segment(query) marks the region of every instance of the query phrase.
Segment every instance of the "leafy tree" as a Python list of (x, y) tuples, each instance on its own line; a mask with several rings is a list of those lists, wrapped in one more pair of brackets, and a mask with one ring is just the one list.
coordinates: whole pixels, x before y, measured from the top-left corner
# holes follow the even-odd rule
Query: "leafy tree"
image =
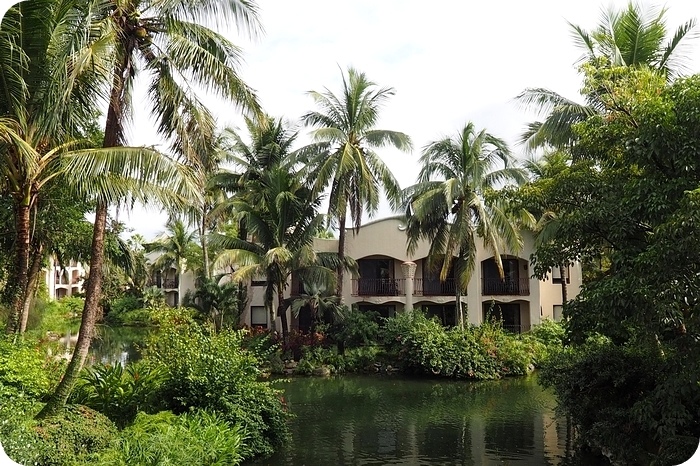
[[(535, 251), (534, 270), (539, 276), (563, 261), (594, 259), (606, 253), (610, 266), (585, 283), (581, 293), (566, 306), (568, 338), (573, 346), (544, 373), (544, 380), (555, 387), (564, 407), (588, 443), (610, 449), (614, 459), (630, 462), (678, 463), (688, 458), (697, 447), (700, 364), (698, 348), (698, 286), (700, 250), (698, 246), (698, 210), (700, 174), (696, 161), (700, 148), (698, 107), (700, 103), (700, 76), (678, 79), (669, 85), (664, 76), (647, 69), (623, 68), (599, 68), (587, 66), (585, 92), (598, 92), (604, 107), (600, 114), (575, 127), (580, 140), (575, 148), (577, 161), (542, 187), (547, 198), (557, 200), (560, 209), (558, 234)], [(602, 334), (605, 342), (591, 345), (590, 339)], [(604, 411), (598, 411), (600, 399), (606, 399)], [(607, 370), (591, 371), (592, 366)]]
[[(475, 266), (477, 236), (483, 238), (484, 245), (492, 251), (499, 270), (503, 274), (500, 252), (504, 246), (514, 252), (522, 248), (522, 239), (516, 225), (499, 202), (499, 198), (487, 195), (504, 182), (522, 182), (525, 176), (522, 169), (512, 166), (513, 161), (509, 149), (504, 141), (483, 130), (478, 131), (470, 121), (457, 135), (429, 143), (424, 149), (420, 161), (422, 165), (416, 184), (404, 190), (404, 203), (407, 219), (408, 250), (410, 254), (416, 250), (419, 240), (426, 239), (430, 244), (429, 257), (433, 265), (441, 265), (440, 280), (445, 281), (453, 266), (456, 283), (456, 301), (460, 324), (464, 324), (460, 296), (465, 293)], [(530, 221), (529, 217), (525, 215), (523, 220)]]
[[(337, 96), (327, 89), (322, 93), (314, 91), (309, 92), (319, 109), (305, 114), (302, 118), (304, 123), (315, 128), (312, 135), (317, 143), (308, 149), (319, 152), (310, 160), (315, 193), (330, 188), (328, 217), (337, 219), (339, 232), (338, 263), (344, 263), (345, 251), (346, 225), (348, 209), (355, 233), (359, 231), (364, 211), (372, 215), (378, 210), (380, 187), (393, 205), (398, 205), (400, 197), (400, 188), (393, 175), (374, 149), (392, 146), (405, 152), (412, 148), (409, 136), (397, 131), (375, 129), (381, 107), (394, 93), (393, 88), (379, 88), (362, 73), (352, 68), (348, 68), (347, 75), (343, 74), (341, 94)], [(342, 299), (343, 267), (338, 267), (337, 295)]]

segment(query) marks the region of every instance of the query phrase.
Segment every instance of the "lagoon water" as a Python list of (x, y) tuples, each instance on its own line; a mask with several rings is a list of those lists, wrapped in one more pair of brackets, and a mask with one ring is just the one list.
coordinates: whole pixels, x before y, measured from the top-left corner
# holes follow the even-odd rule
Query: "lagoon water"
[[(602, 463), (593, 458), (572, 458), (573, 446), (572, 433), (565, 420), (556, 416), (554, 395), (537, 384), (536, 375), (485, 382), (477, 382), (403, 377), (399, 375), (346, 375), (329, 378), (297, 377), (275, 382), (294, 418), (290, 422), (292, 440), (272, 457), (252, 463), (256, 465), (285, 466), (386, 465), (428, 466), (437, 465), (472, 465), (595, 466)], [(139, 349), (147, 333), (146, 329), (104, 329), (91, 348), (90, 362), (116, 363), (137, 360), (139, 356)]]
[[(318, 466), (341, 465), (570, 465), (571, 433), (564, 420), (555, 417), (554, 408), (556, 403), (553, 395), (538, 385), (534, 376), (489, 382), (475, 382), (410, 379), (399, 376), (343, 376), (332, 378), (297, 378), (278, 383), (278, 387), (284, 389), (286, 404), (295, 417), (291, 423), (292, 441), (272, 457), (252, 463), (257, 465)], [(597, 464), (589, 459), (584, 464)]]

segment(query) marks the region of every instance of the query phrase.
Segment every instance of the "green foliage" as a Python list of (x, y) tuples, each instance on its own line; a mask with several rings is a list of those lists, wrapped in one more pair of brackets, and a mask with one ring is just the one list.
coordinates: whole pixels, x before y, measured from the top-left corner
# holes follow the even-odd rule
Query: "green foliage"
[(325, 366), (333, 373), (339, 374), (346, 373), (357, 373), (374, 371), (374, 364), (383, 356), (383, 350), (377, 346), (367, 346), (363, 347), (353, 348), (347, 349), (342, 355), (334, 348), (313, 347), (311, 348), (304, 348), (303, 355), (295, 370), (295, 374), (302, 375), (312, 375), (315, 369)]
[(240, 428), (230, 425), (219, 415), (201, 411), (187, 413), (177, 416), (170, 412), (165, 411), (151, 415), (140, 413), (133, 424), (121, 432), (120, 439), (110, 449), (99, 454), (98, 459), (94, 464), (108, 466), (145, 466), (170, 464), (175, 465), (200, 465), (204, 466), (227, 465), (238, 465), (242, 460), (244, 434)]
[(144, 307), (144, 299), (139, 299), (138, 297), (126, 295), (115, 299), (110, 303), (109, 313), (104, 317), (108, 323), (119, 325), (129, 325), (150, 324), (152, 319), (150, 310)]
[(496, 323), (485, 323), (480, 326), (471, 326), (465, 329), (454, 328), (446, 330), (437, 319), (428, 319), (422, 312), (415, 311), (402, 313), (387, 320), (383, 331), (385, 347), (389, 356), (399, 363), (402, 370), (412, 373), (448, 377), (478, 379), (495, 379), (508, 375), (524, 375), (531, 371), (538, 358), (544, 351), (544, 343), (507, 333)]
[[(544, 366), (540, 379), (542, 384), (555, 387), (561, 406), (580, 430), (581, 437), (587, 443), (612, 452), (614, 460), (627, 464), (649, 464), (656, 455), (660, 464), (674, 464), (687, 460), (696, 450), (698, 437), (697, 414), (700, 409), (700, 387), (689, 379), (679, 387), (674, 385), (672, 377), (677, 370), (662, 349), (639, 346), (618, 346), (609, 341), (597, 339), (554, 355)], [(693, 371), (683, 371), (690, 376)]]
[[(584, 441), (598, 448), (608, 448), (612, 457), (621, 461), (669, 464), (687, 459), (689, 438), (696, 447), (700, 432), (697, 421), (700, 371), (700, 196), (699, 135), (700, 75), (669, 82), (666, 77), (647, 69), (603, 66), (593, 62), (584, 66), (586, 97), (597, 105), (596, 113), (574, 127), (579, 142), (572, 148), (573, 164), (551, 178), (532, 185), (528, 198), (557, 212), (558, 229), (550, 239), (539, 246), (533, 258), (534, 271), (540, 277), (559, 264), (577, 261), (597, 266), (576, 298), (565, 305), (567, 351), (551, 358), (558, 375), (543, 378), (553, 386)], [(596, 345), (586, 341), (593, 337), (601, 341)]]
[(118, 435), (116, 427), (103, 415), (84, 406), (69, 405), (56, 416), (37, 422), (33, 418), (40, 408), (39, 404), (20, 399), (4, 400), (0, 406), (0, 417), (3, 421), (0, 425), (0, 439), (7, 454), (14, 460), (24, 465), (61, 466), (76, 466), (91, 463), (90, 456), (108, 447)]
[(60, 377), (63, 363), (49, 358), (39, 346), (39, 342), (28, 338), (13, 342), (12, 336), (1, 335), (0, 340), (0, 396), (11, 394), (24, 395), (35, 398), (40, 398), (50, 393)]
[(112, 420), (118, 426), (123, 427), (131, 422), (139, 411), (150, 412), (157, 412), (161, 406), (162, 402), (159, 398), (161, 386), (165, 379), (164, 368), (157, 366), (152, 368), (143, 361), (129, 364), (125, 369), (121, 364), (112, 365), (96, 365), (85, 369), (71, 396), (71, 401), (88, 406), (100, 412)]
[(258, 366), (261, 356), (243, 348), (245, 331), (222, 330), (219, 334), (209, 334), (199, 327), (190, 325), (166, 328), (150, 341), (147, 350), (147, 358), (165, 367), (166, 375), (161, 397), (166, 402), (167, 408), (179, 414), (194, 409), (203, 409), (215, 412), (232, 425), (240, 426), (247, 438), (241, 454), (246, 458), (269, 454), (288, 437), (288, 429), (286, 423), (288, 415), (277, 391), (267, 382), (257, 380), (260, 373)]
[(354, 348), (366, 345), (377, 344), (379, 337), (379, 323), (380, 315), (375, 311), (363, 312), (356, 310), (348, 310), (345, 314), (344, 319), (339, 323), (331, 327), (330, 337), (335, 341), (342, 344), (347, 348)]

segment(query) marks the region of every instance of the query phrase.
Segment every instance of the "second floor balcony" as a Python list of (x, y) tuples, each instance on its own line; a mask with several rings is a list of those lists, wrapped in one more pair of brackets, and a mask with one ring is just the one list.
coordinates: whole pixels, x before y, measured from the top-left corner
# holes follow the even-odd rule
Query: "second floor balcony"
[(434, 279), (414, 278), (414, 295), (421, 296), (455, 296), (456, 291), (455, 278), (449, 278), (444, 281)]
[(405, 279), (383, 278), (360, 278), (356, 279), (352, 279), (352, 296), (400, 296), (405, 295)]
[(483, 295), (498, 295), (503, 296), (507, 295), (524, 296), (529, 296), (530, 292), (529, 287), (529, 278), (517, 278), (513, 279), (509, 278), (502, 279), (498, 278), (484, 278), (482, 291)]

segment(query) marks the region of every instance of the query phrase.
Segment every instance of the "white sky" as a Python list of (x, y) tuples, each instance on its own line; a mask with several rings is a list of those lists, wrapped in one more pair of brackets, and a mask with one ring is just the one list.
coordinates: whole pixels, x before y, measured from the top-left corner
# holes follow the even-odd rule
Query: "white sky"
[[(357, 0), (340, 2), (329, 0), (258, 0), (265, 34), (252, 42), (231, 33), (230, 38), (244, 49), (245, 62), (240, 70), (241, 77), (257, 91), (263, 107), (268, 113), (294, 121), (314, 106), (306, 91), (328, 89), (337, 93), (340, 88), (340, 68), (355, 67), (379, 85), (393, 87), (397, 93), (382, 110), (378, 128), (402, 131), (411, 136), (415, 147), (412, 155), (384, 149), (380, 154), (404, 187), (414, 183), (421, 148), (431, 141), (455, 134), (468, 120), (509, 142), (515, 155), (521, 157), (522, 151), (515, 143), (526, 123), (535, 118), (513, 104), (513, 98), (527, 87), (546, 87), (576, 100), (581, 83), (575, 64), (582, 52), (573, 45), (567, 20), (590, 30), (596, 26), (603, 6), (625, 7), (627, 0), (595, 2), (576, 0), (491, 0), (482, 2), (395, 0)], [(162, 231), (166, 216), (157, 210), (138, 209), (130, 214), (121, 216), (131, 228), (149, 238)], [(671, 0), (667, 2), (667, 23), (672, 31), (688, 19), (700, 17), (700, 9), (696, 0)], [(135, 145), (159, 143), (146, 112), (136, 106), (130, 142)], [(241, 126), (241, 120), (234, 106), (210, 99), (221, 126)], [(685, 53), (690, 56), (689, 72), (700, 72), (700, 40), (696, 39)], [(8, 0), (0, 0), (0, 13), (7, 8)], [(385, 207), (378, 217), (392, 214)], [(663, 5), (658, 2), (643, 2), (644, 5)], [(134, 102), (145, 101), (137, 97)]]

